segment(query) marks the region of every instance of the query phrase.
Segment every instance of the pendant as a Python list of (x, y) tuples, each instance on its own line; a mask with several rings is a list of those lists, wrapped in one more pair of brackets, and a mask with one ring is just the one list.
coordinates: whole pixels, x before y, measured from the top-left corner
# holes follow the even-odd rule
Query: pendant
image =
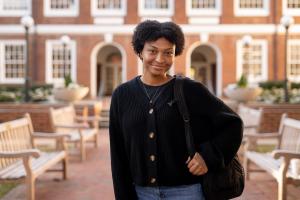
[(154, 110), (153, 109), (152, 107), (149, 111), (149, 114), (152, 114)]

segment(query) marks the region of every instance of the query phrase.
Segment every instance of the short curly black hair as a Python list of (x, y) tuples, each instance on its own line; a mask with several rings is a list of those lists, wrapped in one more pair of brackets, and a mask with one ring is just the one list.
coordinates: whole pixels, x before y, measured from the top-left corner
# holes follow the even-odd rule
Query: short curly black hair
[(140, 55), (144, 47), (145, 42), (154, 41), (162, 37), (166, 39), (173, 44), (175, 44), (175, 56), (180, 55), (184, 48), (185, 39), (184, 41), (184, 35), (180, 27), (176, 24), (172, 22), (164, 22), (162, 23), (155, 20), (147, 20), (138, 24), (134, 31), (134, 33), (132, 39), (132, 45), (134, 50), (137, 55)]

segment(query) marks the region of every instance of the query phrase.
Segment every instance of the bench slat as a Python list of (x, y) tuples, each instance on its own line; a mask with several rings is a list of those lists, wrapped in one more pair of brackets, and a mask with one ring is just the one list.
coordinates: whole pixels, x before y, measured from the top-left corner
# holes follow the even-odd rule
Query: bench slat
[[(32, 162), (32, 170), (34, 173), (42, 169), (47, 169), (51, 167), (55, 163), (57, 163), (57, 160), (61, 160), (61, 158), (65, 156), (65, 152), (53, 152), (49, 153), (42, 153), (42, 154), (39, 158), (35, 159), (33, 158), (31, 162)], [(22, 178), (26, 176), (26, 172), (22, 161), (20, 161), (9, 167), (8, 168), (0, 171), (0, 179), (18, 179)]]

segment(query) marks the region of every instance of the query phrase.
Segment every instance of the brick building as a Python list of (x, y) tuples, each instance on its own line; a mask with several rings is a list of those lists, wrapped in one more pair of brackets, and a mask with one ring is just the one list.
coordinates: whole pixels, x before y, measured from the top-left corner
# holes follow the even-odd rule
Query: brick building
[[(183, 54), (177, 58), (170, 72), (172, 74), (184, 74), (204, 83), (212, 91), (219, 95), (227, 84), (235, 82), (247, 69), (250, 82), (255, 83), (265, 80), (283, 79), (284, 69), (285, 40), (284, 36), (285, 30), (280, 24), (280, 18), (286, 14), (293, 16), (296, 22), (290, 29), (288, 48), (288, 78), (293, 81), (300, 81), (300, 0), (176, 0), (0, 0), (0, 84), (24, 83), (25, 49), (24, 29), (20, 23), (20, 18), (25, 15), (31, 15), (35, 21), (35, 25), (30, 31), (29, 53), (30, 57), (30, 76), (34, 82), (52, 83), (59, 86), (62, 82), (65, 73), (71, 74), (72, 78), (79, 83), (90, 87), (91, 97), (102, 95), (110, 95), (113, 89), (119, 84), (143, 72), (141, 63), (134, 53), (131, 46), (131, 38), (135, 25), (145, 19), (156, 19), (162, 21), (171, 20), (179, 24), (185, 33), (186, 45)], [(65, 48), (59, 38), (63, 35), (69, 35), (71, 41)], [(248, 47), (242, 41), (243, 36), (250, 34), (253, 39)]]

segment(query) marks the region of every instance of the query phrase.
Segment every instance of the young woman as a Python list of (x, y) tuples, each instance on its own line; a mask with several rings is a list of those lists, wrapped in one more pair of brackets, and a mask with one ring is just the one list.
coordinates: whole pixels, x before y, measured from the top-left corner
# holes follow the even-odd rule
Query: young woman
[(193, 158), (189, 158), (185, 141), (184, 123), (177, 107), (173, 92), (174, 78), (166, 74), (174, 62), (175, 57), (182, 53), (184, 45), (184, 36), (179, 26), (171, 22), (144, 21), (136, 27), (132, 40), (134, 50), (143, 63), (143, 74), (119, 86), (113, 93), (110, 111), (110, 124), (109, 128), (110, 138), (112, 175), (116, 199), (125, 199), (132, 200), (136, 199), (147, 200), (165, 199), (174, 200), (200, 200), (204, 199), (201, 187), (201, 176), (208, 171), (223, 167), (234, 157), (240, 145), (242, 137), (242, 123), (239, 117), (234, 113), (221, 101), (213, 95), (200, 83), (188, 79), (184, 79), (184, 95), (190, 112), (192, 129), (197, 152)]

